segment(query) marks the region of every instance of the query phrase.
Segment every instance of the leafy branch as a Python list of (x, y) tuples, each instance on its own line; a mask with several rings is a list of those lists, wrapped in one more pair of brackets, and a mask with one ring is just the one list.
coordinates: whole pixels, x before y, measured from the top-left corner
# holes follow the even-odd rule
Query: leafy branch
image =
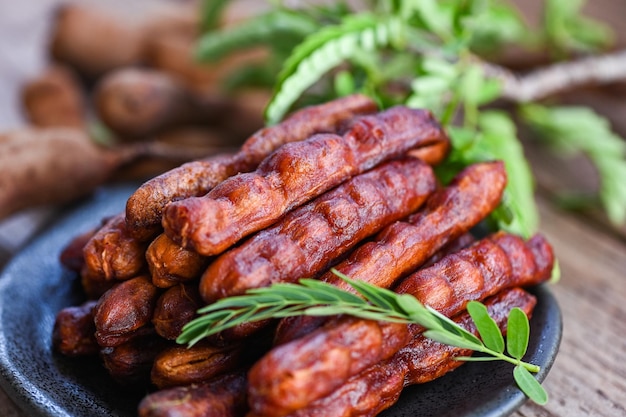
[[(538, 108), (527, 105), (567, 90), (588, 84), (600, 84), (626, 78), (626, 53), (621, 51), (603, 56), (594, 55), (578, 60), (559, 62), (521, 76), (488, 60), (502, 48), (514, 45), (527, 49), (547, 48), (551, 56), (561, 59), (583, 53), (595, 53), (610, 44), (611, 32), (605, 25), (582, 15), (583, 0), (546, 0), (541, 28), (530, 28), (516, 9), (505, 0), (433, 0), (381, 1), (371, 0), (366, 9), (357, 9), (340, 0), (333, 6), (321, 6), (311, 2), (291, 11), (278, 0), (269, 16), (254, 17), (241, 27), (208, 31), (198, 43), (198, 57), (208, 59), (246, 46), (262, 44), (274, 52), (261, 77), (253, 66), (246, 68), (245, 77), (268, 80), (267, 74), (279, 74), (273, 84), (273, 95), (265, 110), (268, 123), (276, 123), (293, 107), (316, 96), (323, 100), (356, 92), (370, 95), (383, 107), (400, 104), (431, 109), (447, 129), (453, 140), (453, 154), (438, 170), (443, 181), (468, 164), (491, 158), (505, 159), (509, 181), (501, 207), (490, 217), (496, 227), (527, 236), (536, 230), (538, 218), (534, 197), (534, 179), (518, 138), (513, 116), (519, 113), (522, 122), (537, 131), (552, 133), (539, 136), (552, 144), (557, 134), (563, 133), (567, 124), (577, 125), (579, 112), (554, 110), (560, 117), (560, 127), (546, 127), (546, 117), (538, 117)], [(566, 141), (579, 152), (584, 152), (596, 166), (601, 182), (599, 196), (610, 220), (617, 225), (626, 222), (626, 201), (618, 173), (626, 171), (626, 158), (623, 151), (613, 152), (601, 145), (622, 141), (598, 114), (585, 117), (587, 127), (593, 125), (594, 139), (578, 140), (568, 132), (559, 142)], [(519, 104), (514, 110), (493, 111), (503, 100)], [(286, 27), (293, 44), (291, 50), (279, 41), (285, 36), (278, 36)], [(275, 24), (279, 21), (272, 14), (288, 16), (291, 24)], [(299, 26), (295, 16), (308, 22)]]
[(419, 324), (425, 328), (424, 336), (441, 343), (482, 353), (489, 356), (473, 357), (460, 357), (456, 359), (467, 361), (502, 360), (514, 364), (514, 378), (519, 387), (529, 398), (540, 404), (547, 403), (547, 393), (530, 373), (540, 371), (538, 366), (522, 361), (527, 349), (529, 337), (529, 322), (524, 312), (518, 308), (512, 309), (508, 317), (506, 347), (509, 355), (505, 354), (504, 338), (498, 326), (482, 303), (473, 301), (468, 304), (467, 309), (481, 337), (475, 335), (435, 310), (422, 304), (414, 297), (408, 294), (398, 294), (362, 281), (353, 280), (333, 269), (334, 274), (339, 276), (358, 292), (359, 296), (327, 283), (311, 279), (301, 279), (299, 284), (281, 283), (267, 287), (248, 290), (245, 295), (226, 298), (204, 307), (197, 312), (201, 315), (185, 325), (177, 343), (192, 345), (206, 337), (243, 323), (302, 315), (319, 316), (350, 315), (365, 319)]

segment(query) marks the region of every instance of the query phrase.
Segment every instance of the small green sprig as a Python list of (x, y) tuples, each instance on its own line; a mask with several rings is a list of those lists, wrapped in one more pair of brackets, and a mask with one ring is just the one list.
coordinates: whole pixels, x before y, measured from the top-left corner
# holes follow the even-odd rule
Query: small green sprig
[(178, 343), (192, 345), (206, 337), (243, 323), (302, 315), (317, 316), (350, 315), (365, 319), (419, 324), (425, 328), (424, 336), (441, 343), (482, 353), (487, 356), (456, 358), (466, 361), (502, 360), (514, 364), (514, 378), (519, 388), (531, 399), (539, 404), (547, 403), (547, 393), (532, 375), (540, 370), (539, 366), (522, 361), (527, 349), (529, 337), (529, 324), (527, 316), (520, 308), (513, 308), (507, 321), (506, 355), (504, 338), (498, 326), (482, 303), (475, 301), (470, 302), (467, 308), (479, 334), (479, 338), (439, 312), (421, 303), (414, 297), (408, 294), (398, 294), (362, 281), (353, 280), (337, 271), (332, 271), (357, 291), (359, 296), (332, 285), (314, 279), (301, 279), (298, 284), (280, 283), (267, 287), (248, 290), (246, 294), (222, 299), (199, 310), (200, 316), (185, 325), (181, 334), (177, 339)]

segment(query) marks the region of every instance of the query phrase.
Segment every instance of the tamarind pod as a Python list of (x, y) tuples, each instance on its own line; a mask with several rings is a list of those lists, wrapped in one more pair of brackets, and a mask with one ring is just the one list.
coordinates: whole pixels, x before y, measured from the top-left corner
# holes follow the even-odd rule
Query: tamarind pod
[(276, 224), (259, 232), (241, 245), (226, 252), (211, 263), (200, 279), (200, 293), (205, 302), (209, 303), (221, 298), (244, 294), (248, 289), (266, 286), (278, 282), (293, 282), (302, 277), (310, 277), (327, 268), (335, 260), (363, 239), (375, 233), (386, 225), (417, 210), (435, 189), (436, 181), (431, 167), (417, 159), (408, 158), (390, 162), (350, 179), (312, 201), (291, 211)]
[[(496, 208), (500, 201), (507, 181), (504, 164), (499, 161), (474, 164), (464, 169), (444, 188), (437, 191), (427, 199), (423, 208), (404, 221), (395, 222), (380, 232), (372, 242), (368, 242), (358, 248), (348, 259), (336, 266), (337, 270), (354, 279), (362, 280), (381, 287), (389, 288), (401, 277), (415, 270), (448, 243), (470, 230)], [(347, 290), (354, 291), (348, 284), (329, 271), (321, 279)]]
[(470, 232), (467, 232), (452, 241), (448, 243), (436, 252), (423, 263), (419, 268), (425, 268), (431, 266), (443, 258), (448, 255), (459, 251), (466, 248), (472, 244), (476, 241), (476, 237)]
[(84, 247), (97, 231), (97, 228), (93, 228), (77, 235), (63, 248), (59, 256), (60, 263), (66, 268), (75, 272), (81, 272), (85, 262), (83, 252)]
[(21, 96), (25, 116), (32, 125), (40, 127), (67, 127), (84, 128), (86, 118), (85, 113), (85, 99), (84, 94), (75, 75), (68, 67), (58, 64), (48, 68), (39, 76), (29, 81), (22, 87)]
[(349, 95), (322, 104), (306, 107), (291, 114), (283, 121), (275, 125), (263, 128), (256, 133), (243, 144), (241, 150), (241, 164), (249, 168), (241, 171), (251, 171), (273, 152), (285, 144), (293, 142), (299, 142), (315, 134), (340, 132), (357, 116), (372, 114), (378, 110), (376, 103), (369, 97), (359, 94)]
[(184, 325), (196, 316), (196, 312), (202, 305), (202, 301), (196, 283), (189, 283), (187, 284), (178, 284), (166, 290), (157, 300), (154, 311), (152, 321), (156, 332), (162, 337), (169, 340), (175, 340), (181, 332)]
[[(304, 336), (309, 333), (322, 326), (328, 319), (327, 317), (315, 316), (297, 316), (284, 318), (278, 321), (274, 335), (274, 345), (279, 345)], [(458, 238), (447, 244), (427, 260), (421, 267), (422, 268), (430, 266), (449, 254), (456, 252), (470, 245), (476, 240), (472, 234), (468, 232), (462, 235)]]
[(215, 347), (205, 343), (200, 343), (191, 347), (181, 346), (172, 346), (159, 353), (154, 362), (151, 372), (151, 382), (160, 389), (176, 386), (182, 386), (205, 381), (213, 377), (235, 369), (240, 366), (240, 362), (244, 351), (242, 346)]
[(146, 251), (145, 256), (152, 280), (153, 284), (160, 288), (168, 288), (180, 283), (187, 282), (199, 277), (208, 265), (209, 259), (192, 251), (183, 248), (172, 241), (165, 234), (161, 234), (151, 242)]
[(248, 401), (253, 413), (264, 415), (283, 416), (305, 406), (315, 400), (324, 397), (345, 383), (351, 376), (356, 375), (371, 366), (390, 357), (410, 340), (407, 324), (364, 320), (349, 316), (328, 323), (303, 337), (273, 348), (252, 366), (248, 375)]
[(95, 78), (115, 68), (129, 66), (141, 62), (144, 42), (142, 28), (138, 25), (134, 25), (117, 16), (106, 13), (96, 8), (75, 4), (67, 4), (58, 7), (54, 17), (51, 32), (50, 53), (55, 60), (69, 65), (89, 78)]
[[(469, 300), (478, 300), (496, 293), (503, 288), (534, 285), (547, 280), (551, 274), (554, 258), (551, 247), (541, 235), (536, 235), (526, 242), (520, 237), (502, 232), (499, 232), (479, 241), (467, 248), (447, 256), (428, 268), (422, 269), (404, 278), (393, 291), (401, 294), (406, 293), (413, 295), (421, 302), (437, 310), (448, 317), (462, 309)], [(541, 242), (541, 252), (533, 253), (532, 247)]]
[(194, 104), (186, 92), (182, 84), (168, 74), (152, 69), (128, 67), (115, 70), (100, 79), (95, 89), (94, 100), (98, 116), (108, 127), (121, 137), (135, 137), (146, 136), (168, 127), (187, 121), (186, 115), (190, 114), (192, 118), (196, 112)]
[[(366, 281), (380, 287), (389, 288), (400, 278), (417, 269), (445, 245), (466, 233), (496, 208), (500, 201), (506, 182), (506, 172), (501, 162), (490, 162), (471, 165), (463, 170), (444, 188), (439, 189), (428, 198), (423, 208), (404, 221), (392, 223), (375, 236), (372, 240), (361, 245), (343, 261), (336, 265), (335, 269), (353, 279)], [(318, 327), (329, 319), (322, 317), (303, 316), (281, 319), (278, 325), (275, 340), (276, 344), (281, 344), (300, 336)], [(329, 271), (322, 275), (320, 279), (348, 291), (355, 292), (352, 287)]]
[(232, 113), (236, 113), (245, 120), (239, 120), (240, 132), (250, 135), (262, 122), (251, 114), (244, 114), (242, 108), (228, 98), (214, 93), (201, 94), (193, 92), (174, 76), (159, 70), (142, 68), (122, 68), (111, 72), (101, 79), (96, 88), (94, 99), (99, 118), (120, 137), (129, 138), (139, 138), (154, 134), (165, 129), (186, 124), (220, 125)]
[(189, 162), (155, 177), (149, 180), (137, 188), (127, 201), (125, 210), (127, 228), (132, 237), (140, 241), (148, 241), (162, 232), (161, 217), (163, 208), (169, 202), (193, 196), (203, 195), (227, 178), (237, 173), (235, 163), (234, 154), (220, 154), (200, 160)]
[(100, 281), (125, 280), (135, 277), (146, 268), (145, 253), (147, 244), (130, 236), (127, 230), (124, 213), (122, 212), (109, 219), (89, 240), (83, 248), (84, 264), (81, 273), (87, 280)]
[(434, 166), (439, 164), (446, 158), (449, 153), (451, 145), (448, 141), (444, 141), (428, 146), (421, 147), (416, 149), (410, 150), (406, 153), (411, 156), (422, 160), (428, 164)]
[(3, 174), (0, 178), (0, 219), (26, 208), (44, 205), (68, 203), (88, 194), (97, 186), (109, 179), (116, 169), (124, 163), (133, 159), (137, 154), (136, 149), (109, 149), (98, 146), (80, 129), (70, 128), (24, 128), (0, 133), (0, 164)]
[(154, 361), (158, 354), (168, 346), (168, 342), (158, 336), (153, 332), (144, 332), (135, 334), (123, 343), (116, 346), (104, 347), (101, 349), (100, 354), (104, 367), (112, 378), (119, 384), (126, 388), (131, 388), (140, 391), (144, 391), (146, 386), (150, 381), (150, 374)]
[(63, 308), (56, 316), (52, 334), (52, 344), (55, 350), (66, 356), (74, 357), (95, 355), (99, 352), (100, 348), (95, 338), (94, 309), (97, 301), (88, 301), (78, 306), (74, 306)]
[(148, 276), (141, 276), (119, 283), (108, 291), (99, 299), (94, 311), (94, 321), (96, 328), (95, 336), (100, 346), (107, 347), (113, 347), (125, 342), (139, 332), (144, 333), (148, 327), (154, 332), (149, 325), (153, 315), (154, 309), (158, 296), (158, 290), (151, 282)]
[(303, 140), (316, 133), (335, 131), (347, 120), (359, 114), (371, 113), (376, 110), (376, 104), (370, 99), (361, 95), (354, 95), (319, 105), (304, 108), (294, 113), (279, 124), (261, 129), (246, 140), (241, 150), (236, 155), (224, 155), (187, 163), (154, 178), (141, 185), (129, 198), (126, 205), (126, 220), (131, 234), (142, 241), (155, 237), (161, 227), (163, 207), (170, 202), (206, 194), (225, 179), (240, 172), (253, 171), (264, 158), (284, 144)]
[(138, 417), (243, 417), (248, 409), (246, 402), (246, 391), (247, 383), (245, 369), (218, 376), (202, 383), (159, 390), (144, 397), (138, 407)]
[(354, 120), (349, 130), (342, 136), (331, 134), (318, 134), (304, 141), (284, 145), (261, 163), (255, 172), (237, 175), (223, 182), (203, 197), (193, 197), (168, 204), (163, 214), (163, 224), (166, 234), (175, 241), (206, 256), (218, 254), (245, 236), (269, 226), (288, 211), (312, 199), (349, 178), (370, 169), (382, 162), (402, 155), (410, 149), (433, 144), (449, 140), (428, 111), (411, 109), (404, 107), (395, 107), (372, 116), (361, 116)]
[[(325, 417), (329, 416), (354, 417), (372, 417), (395, 404), (405, 386), (429, 382), (462, 365), (464, 362), (454, 359), (459, 356), (469, 356), (473, 351), (439, 343), (418, 335), (391, 358), (376, 365), (355, 376), (328, 396), (313, 402), (289, 415), (289, 417)], [(489, 313), (494, 319), (503, 333), (506, 329), (506, 322), (509, 312), (515, 307), (522, 309), (529, 316), (536, 303), (535, 297), (519, 288), (511, 288), (500, 292), (484, 301)], [(468, 313), (464, 312), (456, 316), (453, 320), (462, 327), (473, 334), (479, 335)], [(256, 414), (248, 417), (262, 417)]]
[[(315, 400), (323, 397), (339, 387), (352, 376), (394, 354), (410, 339), (423, 330), (420, 326), (395, 323), (379, 323), (348, 317), (339, 317), (327, 323), (322, 327), (305, 336), (274, 348), (253, 366), (249, 374), (249, 403), (254, 413), (278, 416), (286, 415)], [(505, 234), (498, 234), (479, 241), (467, 248), (447, 256), (432, 266), (418, 271), (402, 280), (394, 291), (413, 295), (421, 302), (450, 317), (461, 311), (469, 300), (481, 300), (509, 287), (531, 285), (549, 278), (552, 262), (538, 264), (533, 256), (525, 259), (535, 265), (531, 268), (513, 268), (507, 252), (496, 243)], [(540, 253), (536, 259), (553, 259), (548, 243), (543, 241), (549, 253)], [(366, 350), (360, 350), (364, 339), (373, 344)], [(532, 254), (531, 249), (525, 244), (520, 248)], [(381, 333), (386, 330), (388, 337), (380, 338)], [(532, 247), (540, 247), (533, 242)]]

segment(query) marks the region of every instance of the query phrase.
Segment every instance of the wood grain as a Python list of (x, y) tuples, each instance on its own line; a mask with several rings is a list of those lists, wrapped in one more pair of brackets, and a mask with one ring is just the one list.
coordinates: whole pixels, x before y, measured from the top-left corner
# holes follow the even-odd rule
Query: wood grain
[(623, 356), (626, 351), (626, 274), (626, 247), (621, 241), (600, 231), (594, 226), (575, 216), (556, 210), (541, 199), (542, 229), (554, 247), (562, 269), (562, 279), (552, 289), (563, 313), (564, 329), (561, 347), (555, 363), (545, 382), (545, 386), (552, 398), (545, 407), (540, 407), (530, 403), (523, 406), (514, 416), (622, 416), (626, 415), (626, 363)]

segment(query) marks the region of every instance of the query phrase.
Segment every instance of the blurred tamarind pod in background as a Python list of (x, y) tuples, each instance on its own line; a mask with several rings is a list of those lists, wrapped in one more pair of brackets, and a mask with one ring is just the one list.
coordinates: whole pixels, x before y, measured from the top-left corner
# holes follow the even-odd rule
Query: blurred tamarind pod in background
[(252, 111), (230, 99), (214, 93), (201, 93), (191, 90), (175, 76), (155, 69), (124, 68), (112, 72), (101, 79), (96, 88), (94, 99), (99, 118), (120, 137), (129, 138), (141, 138), (167, 129), (185, 124), (208, 125), (230, 131), (234, 137), (243, 139), (262, 126), (261, 112)]
[(54, 20), (54, 25), (51, 35), (50, 53), (53, 59), (66, 63), (88, 78), (95, 78), (114, 68), (137, 64), (142, 61), (143, 49), (144, 42), (142, 28), (95, 8), (72, 4), (67, 4), (59, 7)]
[[(131, 13), (127, 10), (116, 12), (109, 8), (90, 6), (74, 3), (61, 5), (56, 10), (50, 35), (49, 51), (52, 59), (69, 65), (87, 79), (92, 80), (113, 69), (133, 65), (144, 63), (145, 59), (146, 42), (156, 34), (194, 31), (198, 27), (196, 6), (168, 6), (162, 1), (158, 6), (138, 7), (138, 13)], [(128, 8), (132, 9), (133, 5), (128, 3)]]
[(76, 75), (69, 67), (60, 64), (50, 66), (39, 76), (31, 80), (24, 85), (21, 92), (23, 111), (26, 119), (33, 125), (40, 127), (70, 127), (83, 128), (85, 123), (85, 98), (83, 89)]

